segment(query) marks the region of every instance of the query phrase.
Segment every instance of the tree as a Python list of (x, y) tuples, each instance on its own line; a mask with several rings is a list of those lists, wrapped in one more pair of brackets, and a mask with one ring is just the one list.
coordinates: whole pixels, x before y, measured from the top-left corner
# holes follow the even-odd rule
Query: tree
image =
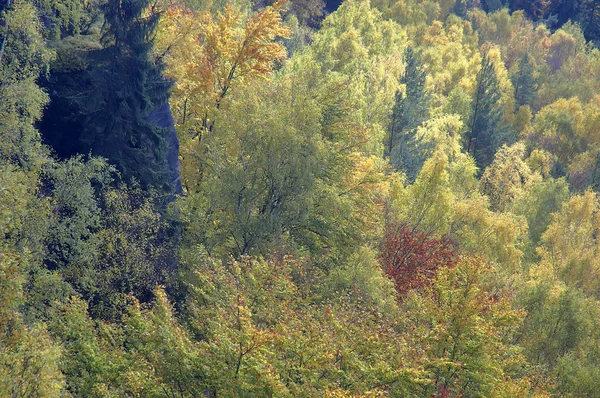
[(318, 28), (325, 14), (325, 0), (291, 0), (290, 11), (296, 15), (300, 24), (314, 28)]
[(600, 263), (598, 255), (600, 246), (597, 238), (600, 227), (600, 207), (596, 193), (588, 189), (581, 195), (574, 196), (562, 204), (562, 208), (552, 215), (552, 222), (541, 236), (541, 243), (538, 253), (541, 258), (538, 272), (544, 272), (563, 282), (568, 286), (574, 286), (589, 296), (600, 299)]
[(427, 68), (428, 79), (427, 86), (431, 96), (430, 107), (431, 114), (436, 114), (441, 111), (460, 114), (463, 122), (467, 124), (469, 117), (469, 112), (464, 112), (463, 107), (471, 102), (470, 98), (466, 99), (467, 95), (470, 97), (475, 88), (476, 82), (475, 77), (480, 68), (481, 60), (479, 41), (471, 24), (465, 24), (464, 20), (454, 15), (450, 15), (445, 23), (434, 21), (428, 26), (417, 28), (414, 34), (418, 39), (420, 59)]
[[(382, 384), (405, 384), (412, 369), (403, 354), (408, 350), (396, 337), (391, 314), (387, 314), (379, 308), (380, 300), (392, 301), (394, 296), (380, 296), (373, 302), (369, 292), (373, 286), (357, 284), (361, 277), (345, 274), (366, 267), (362, 274), (370, 283), (375, 282), (379, 294), (393, 292), (388, 283), (377, 282), (371, 273), (376, 264), (363, 264), (371, 255), (362, 250), (352, 261), (357, 263), (344, 265), (327, 279), (309, 259), (276, 255), (267, 258), (247, 257), (235, 262), (217, 263), (205, 258), (196, 250), (191, 250), (189, 260), (194, 263), (193, 288), (188, 308), (193, 333), (203, 337), (199, 344), (199, 358), (204, 366), (207, 389), (217, 395), (256, 395), (281, 394), (295, 396), (370, 394), (382, 393)], [(345, 275), (338, 285), (330, 285), (340, 273)]]
[(481, 63), (481, 68), (477, 76), (477, 80), (474, 97), (472, 102), (471, 113), (468, 130), (466, 136), (466, 151), (475, 158), (478, 166), (481, 170), (491, 163), (494, 155), (496, 151), (501, 145), (510, 141), (510, 137), (505, 129), (501, 124), (502, 114), (502, 109), (500, 105), (501, 95), (493, 62), (489, 57), (488, 54), (484, 54)]
[[(165, 17), (161, 19), (155, 52), (167, 65), (166, 74), (176, 80), (173, 99), (179, 124), (185, 125), (190, 118), (200, 121), (203, 129), (211, 129), (214, 117), (214, 109), (218, 110), (230, 89), (242, 80), (264, 76), (270, 72), (274, 63), (285, 58), (285, 47), (274, 40), (279, 37), (288, 38), (290, 31), (282, 25), (281, 10), (283, 1), (279, 1), (247, 18), (235, 11), (231, 5), (227, 5), (223, 13), (218, 12), (216, 16), (209, 13), (200, 15), (181, 6), (174, 6), (166, 10)], [(193, 131), (192, 134), (201, 135), (201, 131)]]
[(563, 203), (569, 199), (569, 188), (565, 178), (557, 179), (557, 180), (550, 178), (543, 181), (534, 181), (529, 190), (516, 200), (512, 209), (517, 215), (525, 216), (528, 226), (527, 230), (529, 238), (525, 253), (527, 260), (531, 262), (537, 259), (536, 250), (540, 243), (541, 236), (552, 222), (552, 215), (560, 210)]
[(41, 18), (45, 21), (44, 36), (55, 42), (65, 37), (81, 34), (89, 34), (93, 25), (99, 22), (102, 14), (100, 7), (100, 1), (95, 0), (83, 2), (75, 0), (44, 0), (35, 3)]
[(9, 165), (1, 158), (0, 167), (3, 171), (0, 177), (0, 231), (1, 237), (0, 246), (0, 336), (0, 395), (14, 397), (63, 397), (65, 384), (63, 375), (59, 368), (61, 353), (61, 346), (50, 337), (44, 324), (38, 319), (27, 323), (21, 311), (27, 299), (25, 295), (25, 286), (30, 276), (28, 272), (33, 272), (41, 265), (36, 263), (39, 259), (36, 245), (37, 239), (31, 240), (27, 238), (40, 232), (34, 224), (30, 224), (28, 218), (33, 216), (37, 224), (42, 230), (48, 215), (44, 210), (43, 203), (38, 202), (36, 197), (37, 181), (30, 174)]
[(422, 166), (424, 160), (419, 154), (419, 149), (415, 137), (416, 128), (426, 119), (429, 113), (428, 101), (429, 97), (425, 87), (427, 75), (422, 63), (412, 47), (408, 47), (404, 52), (405, 71), (400, 79), (399, 83), (405, 86), (405, 93), (398, 91), (396, 92), (389, 130), (388, 144), (386, 149), (391, 161), (397, 168), (405, 171), (410, 181), (414, 181), (418, 172)]
[(31, 3), (19, 1), (13, 4), (9, 1), (0, 15), (0, 129), (2, 136), (0, 143), (0, 160), (30, 170), (37, 170), (44, 161), (45, 151), (40, 142), (38, 132), (33, 125), (41, 118), (44, 107), (47, 103), (49, 96), (35, 83), (42, 73), (46, 73), (55, 53), (46, 46), (42, 33), (42, 26), (36, 9)]
[(480, 191), (490, 199), (491, 208), (496, 211), (505, 211), (522, 195), (530, 188), (533, 182), (540, 179), (540, 175), (535, 175), (524, 161), (525, 151), (525, 145), (521, 142), (508, 147), (504, 144), (496, 153), (493, 162), (487, 167), (480, 180)]
[(511, 297), (503, 292), (497, 291), (486, 285), (487, 277), (493, 272), (491, 266), (476, 258), (462, 256), (455, 267), (441, 268), (434, 280), (423, 293), (411, 292), (403, 301), (401, 309), (405, 315), (398, 323), (406, 344), (423, 347), (422, 357), (416, 360), (423, 370), (421, 382), (410, 395), (447, 397), (452, 396), (487, 396), (492, 395), (521, 396), (529, 394), (536, 380), (518, 346), (513, 343), (514, 336), (518, 331), (525, 313), (511, 308)]
[(408, 292), (415, 289), (421, 290), (435, 279), (435, 276), (439, 269), (454, 266), (458, 257), (451, 239), (447, 236), (436, 237), (432, 234), (425, 234), (408, 224), (398, 224), (388, 223), (381, 249), (380, 258), (384, 272), (394, 280), (399, 299), (403, 299)]
[(528, 54), (523, 54), (519, 60), (518, 65), (518, 70), (516, 74), (511, 77), (515, 92), (515, 110), (518, 110), (522, 106), (527, 105), (532, 106), (535, 100), (537, 91), (537, 82), (534, 76), (534, 67), (531, 58)]
[(40, 175), (43, 166), (49, 163), (48, 153), (42, 145), (34, 125), (38, 121), (47, 102), (47, 96), (36, 83), (39, 76), (46, 71), (54, 53), (46, 47), (42, 34), (42, 26), (36, 9), (31, 3), (6, 1), (0, 7), (0, 136), (0, 237), (0, 373), (0, 395), (14, 397), (64, 397), (64, 378), (58, 367), (60, 359), (60, 346), (50, 337), (44, 324), (38, 319), (26, 321), (21, 311), (26, 301), (25, 288), (31, 273), (40, 268), (40, 243), (45, 234), (49, 215), (45, 201), (39, 199)]
[(48, 227), (51, 232), (45, 240), (46, 248), (44, 259), (47, 268), (59, 274), (88, 304), (89, 313), (95, 318), (115, 320), (120, 318), (130, 295), (143, 302), (151, 300), (155, 284), (169, 284), (169, 276), (175, 272), (174, 244), (177, 239), (165, 217), (158, 211), (160, 200), (158, 191), (142, 190), (139, 186), (114, 188), (115, 169), (102, 159), (91, 158), (86, 161), (78, 157), (54, 165), (48, 171), (45, 180), (48, 198), (52, 205), (52, 216)]
[(413, 228), (422, 232), (426, 237), (433, 234), (442, 235), (448, 232), (448, 227), (452, 217), (454, 197), (449, 185), (448, 156), (439, 149), (426, 161), (417, 178), (413, 184), (406, 187), (396, 185), (390, 195), (390, 204), (387, 210), (392, 221), (400, 225), (407, 224)]
[(166, 158), (168, 129), (152, 124), (148, 118), (150, 112), (167, 101), (171, 83), (161, 75), (161, 67), (150, 59), (154, 33), (159, 17), (158, 11), (150, 5), (150, 0), (111, 0), (102, 5), (104, 20), (100, 42), (102, 49), (92, 46), (82, 53), (72, 49), (71, 57), (80, 59), (81, 65), (73, 65), (75, 70), (57, 74), (48, 84), (55, 93), (51, 106), (42, 126), (46, 139), (62, 157), (67, 158), (75, 154), (90, 154), (104, 157), (116, 166), (126, 182), (136, 178), (144, 187), (153, 187), (172, 192)]
[(539, 19), (543, 19), (549, 16), (552, 12), (552, 2), (548, 0), (537, 0), (533, 1), (521, 0), (510, 0), (511, 9), (515, 10), (520, 9), (525, 10), (530, 17), (535, 20)]
[[(164, 156), (166, 150), (165, 137), (167, 130), (150, 124), (145, 119), (150, 109), (167, 100), (170, 83), (161, 76), (161, 69), (149, 59), (152, 43), (152, 36), (158, 22), (159, 16), (158, 12), (152, 8), (147, 12), (150, 0), (129, 0), (127, 1), (109, 1), (103, 7), (105, 19), (105, 28), (102, 40), (105, 48), (92, 56), (95, 66), (91, 73), (92, 90), (86, 100), (89, 104), (83, 108), (86, 128), (81, 139), (98, 156), (104, 156), (118, 165), (125, 178), (136, 177), (143, 185), (153, 185), (163, 188), (166, 184)], [(99, 129), (104, 132), (100, 135), (94, 129)]]
[(596, 377), (598, 366), (598, 342), (600, 341), (598, 317), (598, 301), (587, 297), (575, 287), (565, 285), (559, 281), (553, 281), (551, 277), (536, 272), (536, 277), (525, 285), (519, 295), (519, 302), (527, 312), (521, 331), (517, 335), (517, 343), (524, 348), (524, 353), (532, 364), (541, 370), (540, 379), (545, 380), (548, 390), (556, 395), (591, 396), (595, 394), (599, 386)]
[(458, 16), (462, 18), (466, 18), (467, 16), (467, 0), (456, 0), (455, 4), (453, 7), (452, 12)]
[(529, 142), (536, 142), (539, 147), (548, 151), (557, 156), (559, 161), (565, 166), (569, 166), (575, 157), (586, 150), (589, 144), (586, 139), (586, 118), (584, 104), (577, 98), (562, 98), (543, 108), (537, 113), (533, 129), (534, 134), (528, 136)]
[[(291, 74), (274, 76), (259, 88), (252, 86), (243, 90), (222, 108), (230, 116), (221, 122), (205, 140), (207, 146), (221, 149), (206, 153), (204, 160), (210, 173), (202, 179), (198, 192), (182, 200), (185, 226), (192, 241), (203, 242), (210, 253), (218, 257), (229, 253), (239, 256), (258, 252), (264, 254), (273, 248), (281, 248), (284, 243), (305, 248), (315, 255), (339, 250), (345, 252), (352, 251), (356, 243), (365, 239), (376, 241), (387, 183), (386, 164), (381, 158), (361, 154), (356, 148), (368, 141), (364, 131), (349, 124), (344, 102), (331, 116), (328, 100), (344, 100), (346, 87), (334, 83), (317, 89), (299, 76)], [(349, 140), (344, 142), (337, 134)], [(340, 242), (354, 242), (347, 245)]]
[(280, 1), (246, 18), (228, 3), (223, 12), (218, 12), (216, 16), (209, 13), (200, 14), (176, 5), (167, 9), (160, 23), (154, 53), (167, 64), (165, 74), (176, 81), (171, 100), (181, 145), (183, 184), (191, 192), (197, 191), (196, 180), (202, 180), (204, 170), (203, 159), (206, 155), (205, 138), (214, 128), (226, 96), (238, 85), (243, 86), (256, 78), (268, 75), (276, 62), (283, 60), (286, 54), (284, 45), (275, 39), (279, 37), (288, 38), (291, 31), (282, 25), (281, 8), (284, 0)]
[(492, 13), (497, 11), (505, 6), (504, 2), (501, 0), (482, 0), (483, 9), (488, 13)]

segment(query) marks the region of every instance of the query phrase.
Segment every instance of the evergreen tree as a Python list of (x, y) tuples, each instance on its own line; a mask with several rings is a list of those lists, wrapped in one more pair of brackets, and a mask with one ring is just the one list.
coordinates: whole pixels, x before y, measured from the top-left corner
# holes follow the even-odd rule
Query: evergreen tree
[(518, 72), (511, 78), (515, 91), (515, 111), (524, 105), (532, 105), (537, 93), (537, 82), (534, 76), (534, 68), (529, 55), (525, 54), (519, 59), (518, 68)]
[(489, 13), (495, 12), (496, 11), (506, 6), (505, 2), (501, 0), (483, 0), (482, 2), (482, 6), (485, 11)]
[(145, 185), (161, 185), (166, 178), (165, 153), (166, 149), (165, 136), (168, 130), (151, 125), (145, 118), (151, 109), (167, 99), (169, 84), (161, 75), (161, 70), (148, 58), (152, 45), (151, 37), (160, 16), (152, 8), (148, 15), (144, 15), (149, 5), (149, 0), (110, 0), (104, 6), (105, 23), (102, 41), (104, 48), (90, 55), (94, 66), (90, 73), (91, 89), (85, 99), (83, 110), (85, 116), (84, 129), (81, 140), (96, 155), (106, 157), (119, 167), (126, 179), (133, 177), (138, 179)]
[(502, 110), (500, 106), (501, 95), (494, 66), (487, 54), (482, 58), (481, 68), (477, 76), (477, 82), (475, 96), (472, 103), (471, 118), (466, 139), (467, 152), (475, 158), (478, 167), (482, 170), (492, 162), (496, 150), (502, 145), (510, 142), (510, 136), (506, 130), (505, 126), (501, 126)]
[(453, 7), (452, 12), (456, 15), (462, 18), (466, 18), (467, 16), (467, 0), (456, 0), (455, 4)]
[(576, 0), (574, 1), (568, 2), (560, 8), (567, 8), (565, 15), (569, 17), (568, 18), (577, 22), (581, 27), (587, 39), (591, 41), (597, 46), (600, 38), (600, 2), (593, 0)]
[(168, 170), (165, 155), (167, 151), (166, 138), (169, 130), (151, 123), (148, 116), (151, 111), (167, 101), (170, 84), (161, 74), (161, 68), (149, 58), (154, 30), (160, 15), (152, 8), (148, 8), (150, 0), (109, 0), (102, 7), (104, 18), (101, 41), (102, 48), (83, 51), (71, 50), (65, 57), (79, 58), (83, 67), (72, 66), (63, 71), (57, 67), (48, 81), (48, 91), (52, 93), (52, 101), (41, 126), (47, 141), (61, 157), (68, 157), (81, 153), (104, 157), (117, 167), (125, 180), (138, 179), (143, 186), (161, 187), (168, 190)]
[(395, 97), (395, 103), (393, 107), (387, 149), (391, 162), (399, 169), (404, 170), (411, 181), (415, 179), (424, 161), (420, 153), (419, 143), (415, 139), (416, 129), (427, 117), (429, 113), (429, 95), (425, 88), (427, 74), (421, 61), (412, 48), (408, 46), (404, 55), (405, 65), (405, 73), (401, 76), (400, 81), (406, 88), (405, 93), (398, 91)]

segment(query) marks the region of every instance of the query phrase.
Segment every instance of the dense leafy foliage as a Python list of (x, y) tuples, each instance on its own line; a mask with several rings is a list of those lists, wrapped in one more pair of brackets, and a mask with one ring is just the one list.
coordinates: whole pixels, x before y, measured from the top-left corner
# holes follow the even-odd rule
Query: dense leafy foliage
[[(597, 396), (599, 390), (600, 304), (600, 80), (598, 7), (591, 1), (347, 0), (328, 16), (321, 0), (258, 1), (158, 0), (56, 1), (2, 0), (0, 10), (0, 396), (25, 397), (105, 396), (172, 397), (226, 396), (339, 397), (367, 396), (484, 397)], [(181, 195), (173, 195), (176, 178), (182, 179)]]

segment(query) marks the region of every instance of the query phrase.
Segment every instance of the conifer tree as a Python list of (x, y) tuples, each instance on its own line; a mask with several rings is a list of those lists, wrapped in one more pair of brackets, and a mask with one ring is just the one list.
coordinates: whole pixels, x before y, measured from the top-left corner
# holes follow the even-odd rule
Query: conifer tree
[(481, 68), (477, 76), (477, 83), (471, 109), (471, 118), (468, 131), (466, 136), (467, 142), (466, 141), (467, 152), (475, 158), (478, 167), (482, 170), (492, 162), (496, 150), (502, 145), (510, 142), (510, 137), (508, 132), (504, 126), (501, 126), (502, 110), (500, 106), (501, 95), (496, 74), (492, 60), (485, 54), (482, 60)]
[(167, 188), (166, 149), (165, 137), (168, 130), (148, 123), (147, 116), (150, 110), (166, 101), (170, 83), (162, 77), (160, 68), (148, 58), (152, 45), (152, 35), (158, 21), (159, 14), (152, 8), (148, 9), (150, 0), (109, 0), (103, 7), (105, 22), (101, 41), (104, 48), (87, 54), (92, 67), (88, 70), (86, 92), (77, 99), (80, 111), (82, 130), (78, 140), (78, 151), (108, 158), (111, 163), (116, 164), (126, 180), (136, 178), (145, 186), (151, 185)]
[(462, 18), (466, 18), (467, 16), (467, 0), (456, 0), (455, 4), (453, 7), (452, 12), (456, 15)]
[(491, 13), (496, 11), (506, 6), (505, 2), (501, 0), (484, 0), (480, 3), (482, 3), (483, 8), (486, 12)]
[(524, 105), (532, 105), (537, 93), (537, 83), (534, 74), (534, 67), (528, 54), (524, 54), (519, 60), (518, 67), (518, 72), (511, 78), (515, 91), (515, 111)]
[(411, 181), (415, 179), (424, 161), (419, 152), (418, 144), (415, 139), (416, 129), (427, 117), (429, 113), (429, 95), (425, 88), (427, 74), (420, 59), (412, 48), (408, 47), (405, 52), (404, 57), (406, 66), (405, 72), (400, 79), (400, 83), (406, 86), (405, 93), (398, 91), (395, 97), (395, 102), (392, 113), (387, 149), (391, 162), (399, 169), (404, 170)]

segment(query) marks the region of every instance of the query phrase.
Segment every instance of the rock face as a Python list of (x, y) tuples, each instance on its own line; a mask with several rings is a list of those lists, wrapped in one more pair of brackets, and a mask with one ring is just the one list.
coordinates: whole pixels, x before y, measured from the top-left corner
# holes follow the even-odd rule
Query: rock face
[(148, 115), (146, 119), (148, 122), (157, 126), (168, 129), (166, 136), (167, 151), (166, 155), (167, 157), (166, 162), (168, 170), (169, 180), (172, 186), (173, 192), (173, 196), (182, 193), (182, 188), (180, 176), (180, 167), (178, 155), (179, 153), (179, 143), (175, 128), (171, 110), (169, 105), (166, 101), (152, 110)]

